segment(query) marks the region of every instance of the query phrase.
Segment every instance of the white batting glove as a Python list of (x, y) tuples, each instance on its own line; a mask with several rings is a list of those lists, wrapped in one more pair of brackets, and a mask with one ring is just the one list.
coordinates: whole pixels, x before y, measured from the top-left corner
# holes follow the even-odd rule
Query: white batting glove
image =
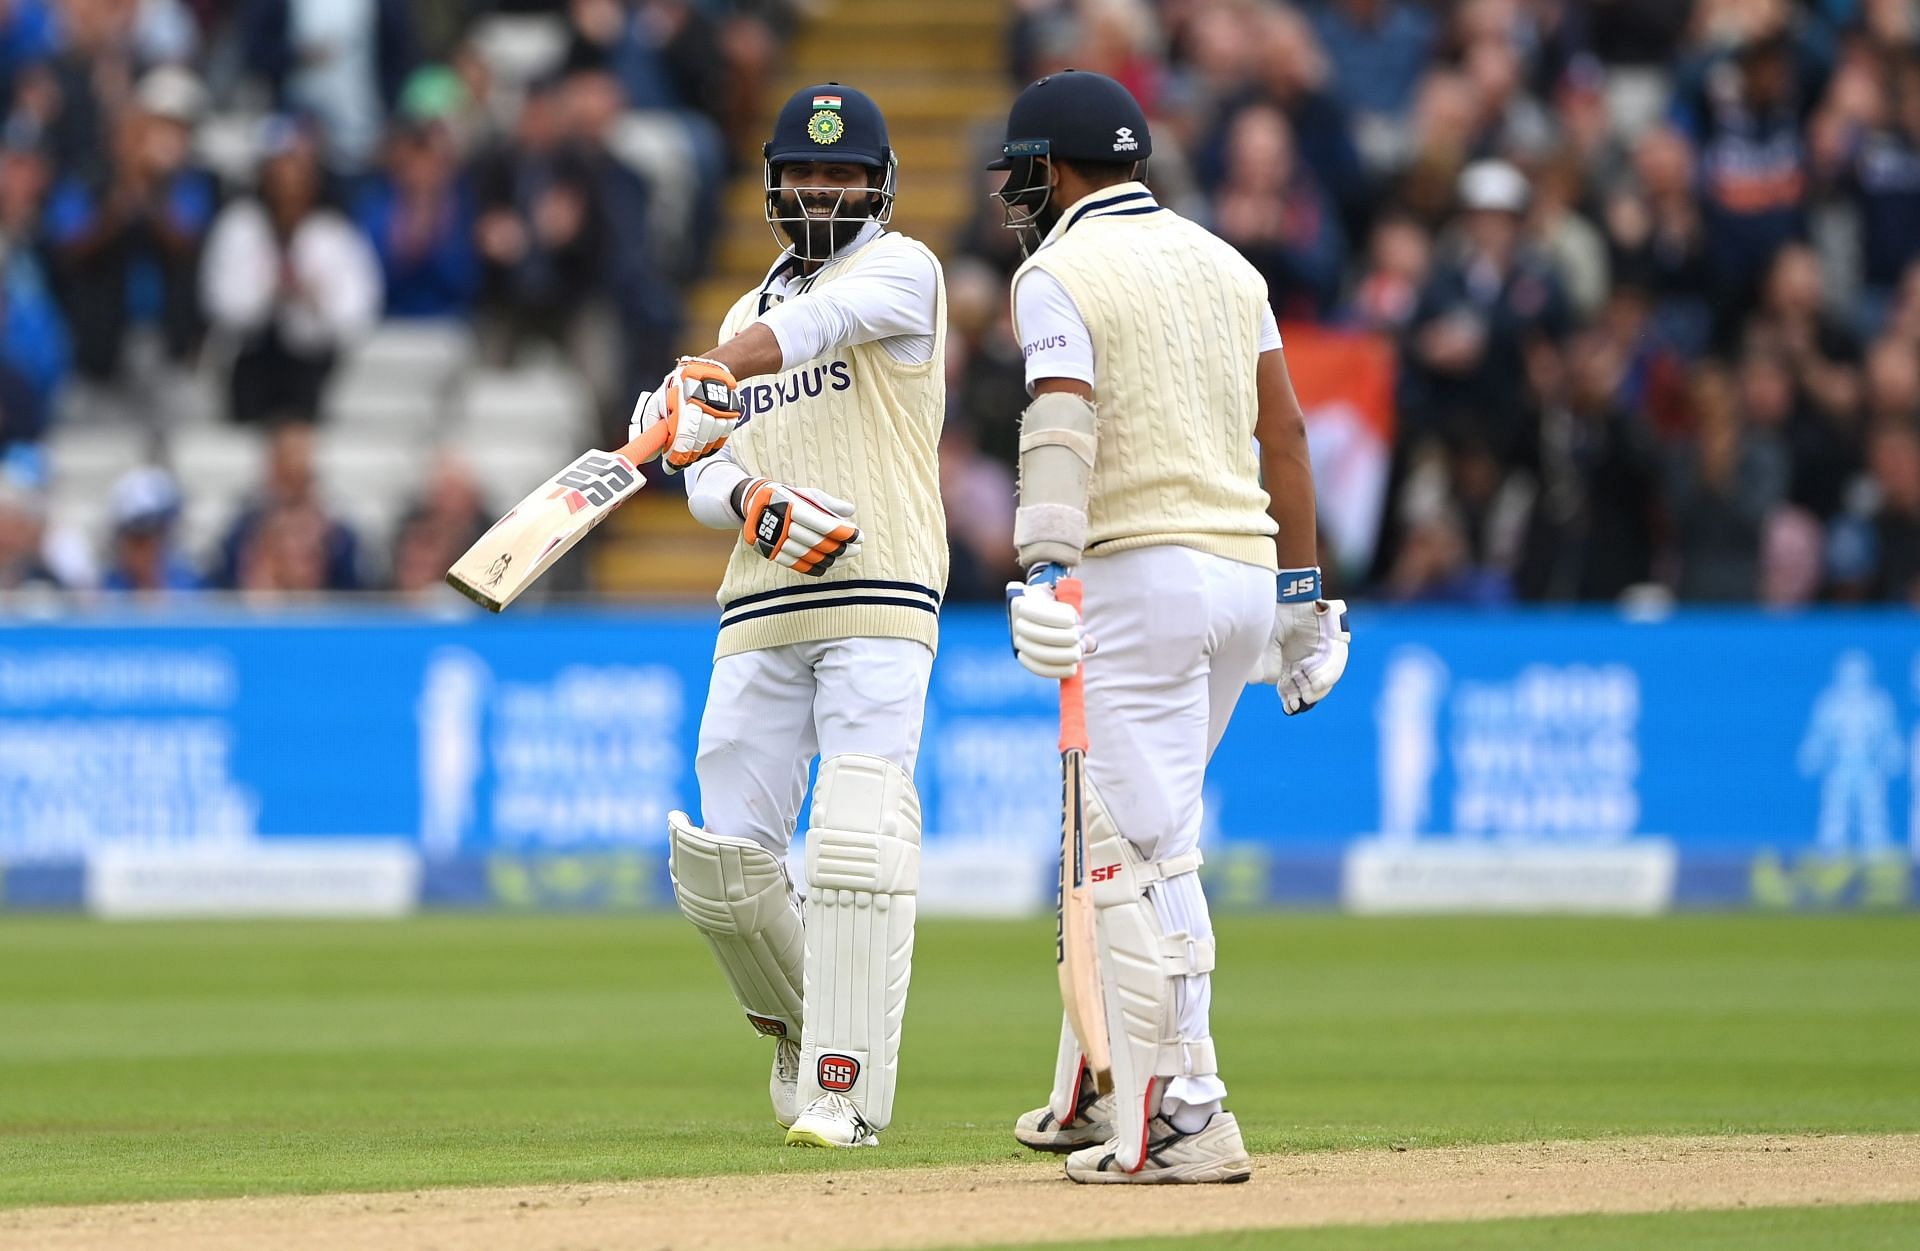
[(641, 394), (630, 418), (629, 437), (633, 439), (663, 420), (674, 422), (674, 434), (661, 460), (668, 473), (675, 473), (718, 451), (732, 434), (741, 416), (736, 382), (727, 367), (704, 357), (682, 357), (664, 378), (659, 389)]
[(820, 576), (840, 558), (857, 556), (862, 546), (860, 529), (851, 522), (856, 506), (819, 490), (795, 488), (763, 478), (750, 478), (735, 486), (733, 496), (736, 509), (743, 518), (742, 540), (772, 562), (806, 575)]
[(1309, 710), (1328, 694), (1346, 670), (1350, 645), (1346, 602), (1319, 598), (1321, 583), (1319, 569), (1282, 571), (1278, 581), (1279, 594), (1273, 631), (1255, 676), (1257, 682), (1276, 685), (1286, 714), (1292, 715)]
[(1016, 657), (1025, 668), (1043, 678), (1061, 680), (1071, 677), (1094, 646), (1086, 635), (1077, 609), (1056, 599), (1053, 584), (1066, 571), (1057, 564), (1036, 565), (1027, 582), (1009, 582), (1006, 587), (1010, 628)]

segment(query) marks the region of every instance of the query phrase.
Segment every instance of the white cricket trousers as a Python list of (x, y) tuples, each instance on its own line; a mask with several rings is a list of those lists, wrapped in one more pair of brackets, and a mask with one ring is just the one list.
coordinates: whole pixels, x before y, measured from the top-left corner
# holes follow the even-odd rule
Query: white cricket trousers
[(718, 835), (752, 838), (778, 857), (784, 857), (805, 797), (812, 758), (855, 752), (882, 757), (913, 774), (923, 723), (925, 699), (933, 656), (927, 646), (911, 640), (857, 637), (782, 646), (734, 654), (715, 661), (700, 730), (696, 766), (703, 828)]
[[(1156, 546), (1085, 558), (1076, 571), (1084, 586), (1083, 620), (1098, 649), (1084, 666), (1088, 737), (1087, 777), (1122, 833), (1147, 860), (1163, 860), (1196, 849), (1202, 825), (1202, 792), (1206, 766), (1271, 635), (1275, 614), (1275, 585), (1272, 571), (1184, 547)], [(1212, 936), (1211, 920), (1197, 874), (1184, 874), (1149, 889), (1165, 932), (1185, 931), (1199, 939)], [(1179, 978), (1174, 991), (1181, 1038), (1209, 1038), (1210, 975)], [(1217, 1075), (1174, 1078), (1168, 1088), (1168, 1104), (1204, 1107), (1223, 1099), (1227, 1088)]]

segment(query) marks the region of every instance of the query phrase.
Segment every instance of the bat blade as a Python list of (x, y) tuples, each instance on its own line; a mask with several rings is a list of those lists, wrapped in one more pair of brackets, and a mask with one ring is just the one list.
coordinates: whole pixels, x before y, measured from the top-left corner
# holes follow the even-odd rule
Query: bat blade
[(644, 485), (644, 479), (624, 449), (620, 452), (588, 451), (536, 489), (490, 528), (448, 571), (447, 582), (469, 598), (496, 613), (502, 611), (588, 533)]
[[(1065, 1013), (1087, 1062), (1104, 1089), (1111, 1060), (1091, 884), (1087, 878), (1085, 780), (1085, 760), (1088, 748), (1083, 666), (1060, 683), (1060, 745), (1063, 775), (1063, 808), (1056, 947), (1059, 984)], [(1079, 611), (1083, 601), (1083, 585), (1077, 578), (1060, 578), (1055, 587), (1056, 598)]]
[(1063, 753), (1063, 822), (1057, 926), (1057, 960), (1060, 991), (1067, 1018), (1089, 1067), (1099, 1076), (1110, 1070), (1111, 1058), (1090, 886), (1086, 874), (1084, 781), (1084, 755), (1079, 749), (1069, 749)]

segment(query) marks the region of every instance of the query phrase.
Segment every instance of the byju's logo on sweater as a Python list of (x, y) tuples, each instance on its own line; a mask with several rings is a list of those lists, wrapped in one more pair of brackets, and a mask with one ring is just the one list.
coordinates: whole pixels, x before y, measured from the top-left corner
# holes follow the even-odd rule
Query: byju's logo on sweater
[(803, 398), (817, 398), (827, 391), (840, 392), (848, 390), (852, 385), (851, 367), (846, 361), (837, 361), (801, 367), (780, 376), (772, 381), (740, 386), (739, 395), (743, 422), (754, 416), (762, 415), (783, 404), (793, 403)]

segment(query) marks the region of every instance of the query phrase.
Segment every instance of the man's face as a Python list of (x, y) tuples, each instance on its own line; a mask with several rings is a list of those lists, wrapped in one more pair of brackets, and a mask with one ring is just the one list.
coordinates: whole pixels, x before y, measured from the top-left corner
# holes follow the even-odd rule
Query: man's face
[(847, 245), (875, 212), (879, 196), (872, 191), (870, 168), (846, 162), (790, 162), (778, 168), (778, 216), (781, 227), (799, 254), (810, 259), (823, 259)]

